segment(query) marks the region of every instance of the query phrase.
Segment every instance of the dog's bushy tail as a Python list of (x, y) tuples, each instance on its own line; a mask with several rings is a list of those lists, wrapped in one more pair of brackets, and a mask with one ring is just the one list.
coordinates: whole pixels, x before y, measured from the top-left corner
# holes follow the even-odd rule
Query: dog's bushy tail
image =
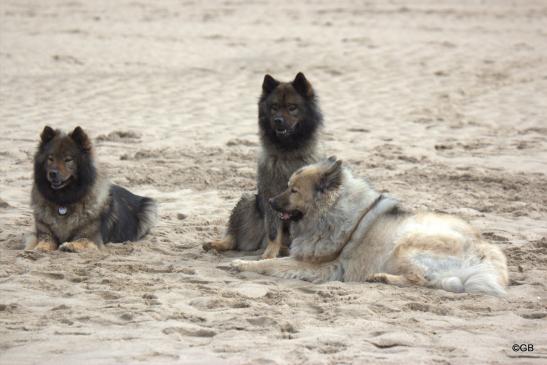
[(139, 240), (144, 237), (156, 223), (158, 219), (158, 209), (157, 204), (155, 200), (144, 196), (140, 202), (139, 209), (137, 216), (138, 221), (137, 236)]
[(448, 291), (455, 292), (480, 293), (491, 295), (500, 296), (505, 294), (505, 287), (508, 282), (507, 265), (505, 256), (498, 247), (484, 243), (479, 243), (477, 247), (476, 254), (467, 259), (461, 261), (456, 265), (451, 265), (444, 270), (440, 270), (434, 273), (430, 282), (430, 286), (441, 288)]

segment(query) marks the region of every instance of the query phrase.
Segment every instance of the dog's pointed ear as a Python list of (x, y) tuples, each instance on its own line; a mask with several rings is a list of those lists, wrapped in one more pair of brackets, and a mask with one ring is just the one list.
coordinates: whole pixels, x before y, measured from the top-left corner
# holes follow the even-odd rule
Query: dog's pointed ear
[(270, 94), (280, 83), (280, 82), (274, 79), (271, 75), (267, 74), (266, 74), (263, 81), (262, 88), (264, 93), (266, 94)]
[(54, 137), (58, 135), (58, 131), (53, 130), (51, 127), (46, 125), (41, 133), (40, 137), (41, 139), (41, 144), (43, 145), (47, 143), (53, 139)]
[(302, 72), (299, 72), (296, 76), (292, 83), (293, 88), (302, 96), (306, 98), (308, 98), (313, 97), (314, 93), (313, 89), (311, 85)]
[(90, 151), (92, 147), (91, 142), (88, 136), (80, 126), (78, 126), (69, 134), (70, 137), (82, 150), (86, 151)]
[(326, 166), (323, 171), (319, 183), (318, 190), (322, 192), (338, 188), (342, 183), (342, 160), (337, 160), (336, 156), (330, 156), (325, 162)]

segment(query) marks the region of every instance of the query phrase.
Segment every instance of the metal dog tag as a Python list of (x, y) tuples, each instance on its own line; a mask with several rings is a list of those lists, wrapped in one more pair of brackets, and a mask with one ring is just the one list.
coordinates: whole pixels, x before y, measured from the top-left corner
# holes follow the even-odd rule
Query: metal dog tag
[(67, 212), (67, 208), (63, 206), (62, 206), (58, 208), (58, 213), (61, 215), (65, 215)]

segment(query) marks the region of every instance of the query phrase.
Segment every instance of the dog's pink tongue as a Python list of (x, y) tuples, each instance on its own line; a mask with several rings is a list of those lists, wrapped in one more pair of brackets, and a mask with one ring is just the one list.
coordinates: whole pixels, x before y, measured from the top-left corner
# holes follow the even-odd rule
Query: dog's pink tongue
[(283, 213), (281, 218), (284, 220), (288, 220), (290, 218), (290, 214), (285, 212), (286, 213)]

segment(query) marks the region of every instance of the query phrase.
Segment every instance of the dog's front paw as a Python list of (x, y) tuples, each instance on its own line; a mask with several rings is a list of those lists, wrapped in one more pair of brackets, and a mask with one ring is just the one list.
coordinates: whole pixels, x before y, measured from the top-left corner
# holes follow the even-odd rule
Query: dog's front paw
[(60, 251), (68, 252), (72, 252), (76, 253), (91, 250), (98, 250), (98, 246), (95, 243), (88, 240), (81, 239), (75, 241), (67, 242), (63, 243), (59, 248)]
[(277, 258), (279, 254), (281, 247), (278, 245), (271, 244), (267, 246), (265, 250), (261, 256), (262, 259), (270, 259)]
[(252, 268), (253, 261), (242, 260), (240, 259), (235, 259), (237, 260), (233, 260), (230, 264), (231, 268), (232, 268), (238, 271), (250, 271), (251, 266)]
[(57, 245), (53, 242), (49, 241), (39, 241), (32, 249), (36, 251), (44, 252), (48, 252), (53, 251), (57, 249)]

